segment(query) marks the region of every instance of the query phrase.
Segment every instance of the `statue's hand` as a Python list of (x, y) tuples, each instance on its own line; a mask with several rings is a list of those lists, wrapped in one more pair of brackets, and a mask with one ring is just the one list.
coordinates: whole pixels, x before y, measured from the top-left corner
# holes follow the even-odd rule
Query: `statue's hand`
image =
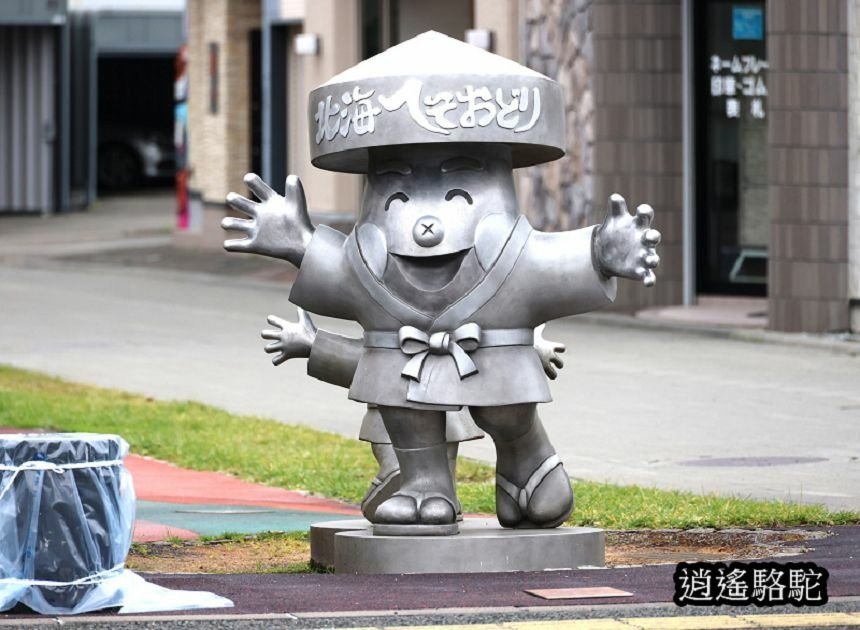
[(279, 329), (266, 329), (262, 331), (262, 338), (274, 341), (265, 346), (264, 350), (268, 353), (278, 353), (271, 361), (276, 367), (291, 358), (306, 358), (310, 356), (311, 348), (316, 338), (317, 329), (307, 312), (298, 307), (298, 322), (289, 322), (279, 317), (271, 315), (267, 318), (268, 323)]
[(255, 202), (231, 191), (226, 198), (228, 205), (235, 210), (249, 216), (251, 219), (224, 218), (221, 224), (223, 229), (245, 232), (246, 238), (225, 240), (224, 247), (229, 251), (235, 252), (254, 253), (287, 260), (299, 267), (314, 230), (309, 218), (302, 184), (296, 175), (287, 176), (285, 196), (279, 195), (256, 174), (248, 173), (243, 181), (260, 201)]
[(554, 380), (558, 374), (558, 370), (562, 369), (564, 365), (563, 361), (559, 355), (565, 352), (566, 348), (564, 344), (548, 340), (543, 337), (543, 332), (547, 324), (542, 324), (535, 329), (535, 339), (534, 346), (540, 358), (545, 373), (549, 379)]
[(653, 269), (657, 267), (660, 260), (655, 249), (661, 238), (659, 231), (651, 228), (654, 212), (650, 205), (645, 204), (638, 206), (635, 217), (628, 212), (626, 202), (621, 195), (613, 194), (609, 200), (609, 209), (604, 223), (596, 229), (593, 244), (593, 259), (599, 271), (606, 277), (618, 276), (635, 279), (641, 279), (646, 286), (653, 286), (656, 280)]

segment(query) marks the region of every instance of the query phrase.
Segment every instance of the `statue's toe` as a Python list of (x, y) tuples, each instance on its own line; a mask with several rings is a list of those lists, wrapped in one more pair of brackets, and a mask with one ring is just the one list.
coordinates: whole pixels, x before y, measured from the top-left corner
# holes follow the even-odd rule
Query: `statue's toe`
[(365, 518), (370, 522), (374, 522), (376, 511), (380, 505), (393, 496), (400, 486), (400, 473), (399, 469), (395, 469), (382, 478), (377, 477), (372, 482), (361, 502), (361, 511)]
[(535, 528), (549, 528), (558, 526), (568, 518), (573, 509), (574, 499), (570, 481), (557, 455), (553, 454), (538, 467), (523, 486), (519, 486), (498, 472), (496, 480), (496, 505), (498, 520), (503, 527)]
[(565, 521), (571, 515), (574, 505), (574, 498), (569, 479), (563, 467), (559, 465), (549, 473), (537, 487), (530, 498), (526, 512), (526, 518), (537, 527), (554, 527)]
[(373, 522), (383, 524), (412, 524), (418, 522), (418, 511), (416, 501), (411, 496), (396, 494), (378, 506), (373, 517)]
[(450, 501), (441, 497), (432, 497), (422, 500), (419, 511), (419, 517), (421, 522), (425, 524), (447, 524), (456, 522), (456, 512)]

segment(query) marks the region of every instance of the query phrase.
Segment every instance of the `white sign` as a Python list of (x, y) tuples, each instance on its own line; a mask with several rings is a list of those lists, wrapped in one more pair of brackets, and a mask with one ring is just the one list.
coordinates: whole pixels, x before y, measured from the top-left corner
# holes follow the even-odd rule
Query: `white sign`
[(739, 118), (744, 114), (756, 119), (763, 119), (766, 115), (764, 100), (768, 94), (764, 73), (769, 67), (768, 62), (753, 55), (736, 55), (725, 59), (713, 54), (709, 59), (710, 79), (710, 93), (713, 98), (725, 98), (725, 114), (727, 118)]

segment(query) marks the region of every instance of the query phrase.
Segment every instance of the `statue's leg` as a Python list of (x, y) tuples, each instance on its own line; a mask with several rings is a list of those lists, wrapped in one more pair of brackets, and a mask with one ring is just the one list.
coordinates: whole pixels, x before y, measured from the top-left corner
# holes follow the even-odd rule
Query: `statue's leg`
[[(381, 415), (377, 406), (369, 404), (362, 422), (359, 439), (371, 443), (372, 452), (379, 467), (378, 471), (367, 490), (361, 502), (362, 513), (367, 520), (373, 521), (375, 512), (379, 505), (393, 495), (400, 488), (400, 475), (399, 464)], [(456, 484), (456, 465), (460, 440), (471, 439), (482, 435), (464, 408), (463, 412), (446, 412), (446, 429), (447, 455), (452, 478)], [(463, 520), (459, 500), (456, 505), (457, 521)]]
[(556, 527), (565, 521), (573, 510), (573, 495), (569, 479), (546, 434), (537, 413), (535, 403), (494, 407), (471, 407), (470, 411), (477, 425), (492, 437), (496, 446), (497, 462), (496, 510), (500, 524), (506, 527)]
[(380, 410), (400, 465), (401, 477), (400, 489), (391, 498), (379, 505), (373, 519), (375, 533), (394, 535), (427, 534), (449, 534), (457, 532), (456, 519), (456, 495), (450, 471), (445, 438), (445, 412), (391, 407), (381, 407)]

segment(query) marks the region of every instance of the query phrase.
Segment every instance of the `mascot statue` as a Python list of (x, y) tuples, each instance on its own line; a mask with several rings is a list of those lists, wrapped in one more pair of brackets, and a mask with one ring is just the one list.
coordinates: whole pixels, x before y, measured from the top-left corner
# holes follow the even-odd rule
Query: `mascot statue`
[(459, 508), (448, 446), (475, 433), (452, 431), (452, 419), (465, 409), (478, 427), (493, 439), (496, 451), (496, 511), (500, 525), (511, 528), (551, 528), (564, 523), (574, 507), (570, 481), (539, 419), (537, 405), (551, 400), (544, 360), (535, 345), (535, 327), (554, 319), (597, 309), (614, 301), (617, 276), (653, 285), (660, 233), (651, 228), (653, 209), (643, 204), (631, 216), (621, 195), (612, 195), (603, 224), (566, 232), (546, 233), (533, 229), (518, 207), (512, 170), (554, 160), (565, 154), (564, 107), (560, 84), (515, 62), (430, 31), (391, 48), (339, 74), (309, 94), (311, 162), (319, 168), (367, 176), (357, 225), (349, 235), (311, 223), (301, 183), (296, 176), (288, 176), (283, 197), (253, 173), (244, 178), (258, 202), (230, 193), (227, 204), (248, 218), (224, 218), (223, 228), (244, 233), (244, 237), (225, 241), (225, 249), (280, 258), (300, 268), (289, 301), (310, 313), (358, 322), (365, 332), (360, 342), (348, 344), (351, 360), (328, 344), (345, 342), (318, 334), (312, 324), (285, 326), (283, 320), (271, 320), (281, 329), (267, 331), (274, 352), (302, 346), (312, 375), (349, 387), (349, 398), (366, 404), (381, 418), (397, 460), (399, 487), (371, 510), (374, 535), (446, 535), (458, 533)]

